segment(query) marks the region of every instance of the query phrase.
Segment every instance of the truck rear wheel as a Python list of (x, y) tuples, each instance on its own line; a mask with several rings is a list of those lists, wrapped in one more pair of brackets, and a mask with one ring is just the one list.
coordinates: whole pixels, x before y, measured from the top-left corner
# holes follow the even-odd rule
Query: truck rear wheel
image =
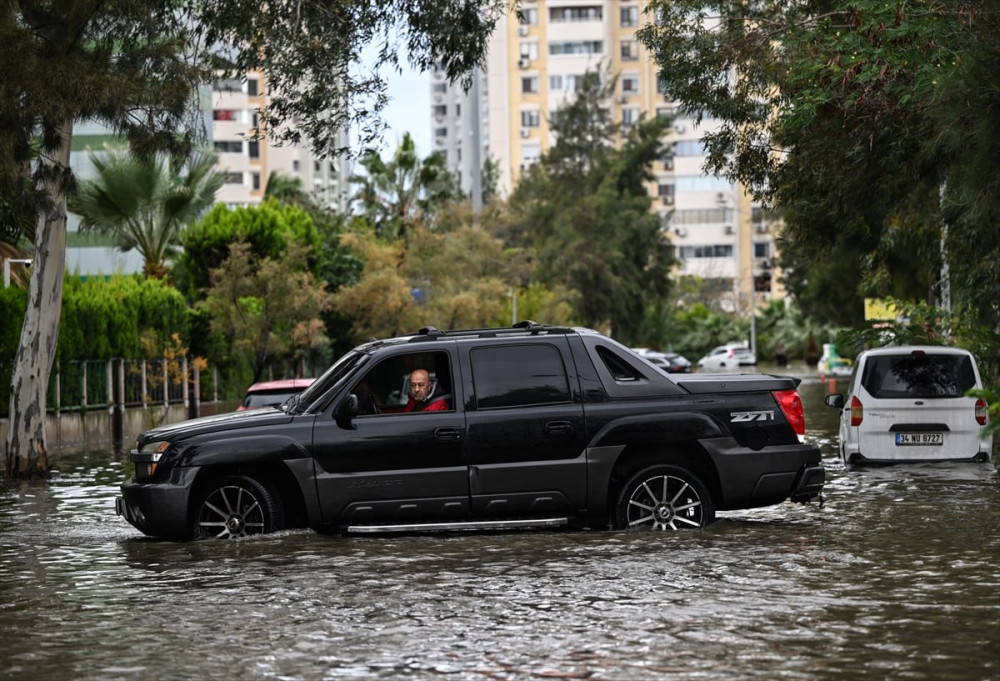
[(662, 531), (704, 527), (715, 520), (714, 504), (707, 487), (696, 475), (684, 468), (675, 465), (657, 464), (643, 468), (630, 477), (622, 488), (613, 512), (612, 524), (615, 529)]

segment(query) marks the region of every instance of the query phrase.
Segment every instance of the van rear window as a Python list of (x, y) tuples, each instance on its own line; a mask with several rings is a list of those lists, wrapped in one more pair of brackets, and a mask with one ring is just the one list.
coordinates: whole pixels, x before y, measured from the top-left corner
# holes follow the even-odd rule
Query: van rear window
[(877, 398), (938, 398), (963, 396), (966, 391), (975, 387), (975, 376), (971, 359), (968, 355), (943, 355), (927, 354), (915, 355), (905, 354), (868, 357), (861, 383), (871, 395)]

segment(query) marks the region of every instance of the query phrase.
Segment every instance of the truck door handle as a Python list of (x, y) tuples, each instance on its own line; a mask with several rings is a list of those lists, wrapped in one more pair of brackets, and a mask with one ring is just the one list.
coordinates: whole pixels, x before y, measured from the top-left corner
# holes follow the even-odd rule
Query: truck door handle
[(442, 441), (454, 441), (461, 440), (462, 436), (462, 429), (455, 427), (441, 427), (434, 430), (434, 435), (437, 440)]
[(572, 432), (573, 428), (572, 423), (568, 421), (553, 421), (545, 424), (544, 428), (547, 435), (563, 435)]

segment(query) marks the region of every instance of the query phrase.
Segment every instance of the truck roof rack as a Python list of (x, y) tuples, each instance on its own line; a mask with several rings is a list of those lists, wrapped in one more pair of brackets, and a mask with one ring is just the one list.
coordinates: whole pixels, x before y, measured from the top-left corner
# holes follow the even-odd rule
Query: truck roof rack
[(446, 338), (468, 338), (473, 337), (486, 338), (525, 335), (560, 334), (564, 335), (575, 332), (571, 327), (545, 325), (529, 320), (523, 320), (509, 327), (461, 329), (443, 331), (431, 326), (424, 327), (415, 333), (410, 335), (409, 342), (422, 342)]

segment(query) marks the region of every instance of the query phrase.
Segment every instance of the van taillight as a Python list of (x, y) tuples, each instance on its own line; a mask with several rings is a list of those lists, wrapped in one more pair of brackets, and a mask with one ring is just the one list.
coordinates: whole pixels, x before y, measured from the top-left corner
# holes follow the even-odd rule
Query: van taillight
[(862, 403), (856, 396), (852, 396), (850, 404), (850, 426), (859, 426), (863, 422), (864, 410)]
[(981, 398), (976, 400), (975, 409), (975, 418), (978, 424), (982, 426), (986, 426), (988, 419), (988, 406), (985, 400)]
[(787, 390), (783, 391), (774, 391), (773, 393), (787, 421), (797, 435), (802, 436), (805, 434), (805, 422), (803, 405), (797, 390)]

